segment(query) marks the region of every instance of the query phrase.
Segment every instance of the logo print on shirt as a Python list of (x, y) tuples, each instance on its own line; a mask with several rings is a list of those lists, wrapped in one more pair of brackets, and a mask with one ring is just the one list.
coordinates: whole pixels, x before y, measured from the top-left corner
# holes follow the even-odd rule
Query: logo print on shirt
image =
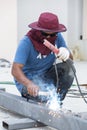
[(46, 57), (48, 56), (46, 55), (41, 55), (41, 53), (39, 53), (37, 57), (37, 59), (47, 58)]
[[(46, 58), (48, 56), (46, 55), (42, 55), (40, 52), (37, 56), (37, 60), (38, 59)], [(51, 52), (52, 55), (55, 53)]]

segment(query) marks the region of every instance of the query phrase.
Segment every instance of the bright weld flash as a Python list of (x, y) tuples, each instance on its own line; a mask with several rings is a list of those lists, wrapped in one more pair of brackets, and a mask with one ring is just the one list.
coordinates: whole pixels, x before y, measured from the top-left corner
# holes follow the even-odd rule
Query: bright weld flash
[(54, 99), (50, 101), (49, 108), (52, 110), (58, 110), (60, 107), (57, 100)]
[(57, 94), (56, 94), (55, 90), (51, 91), (50, 92), (50, 97), (51, 97), (48, 101), (46, 105), (50, 108), (48, 109), (55, 110), (59, 110), (60, 108), (60, 106), (58, 100)]

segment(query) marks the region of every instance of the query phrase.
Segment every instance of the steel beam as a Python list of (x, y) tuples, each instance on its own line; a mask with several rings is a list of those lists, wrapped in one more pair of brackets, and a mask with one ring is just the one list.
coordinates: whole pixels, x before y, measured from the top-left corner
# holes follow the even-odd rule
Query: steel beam
[(74, 115), (74, 114), (61, 111), (55, 111), (51, 110), (45, 106), (40, 104), (36, 104), (28, 102), (23, 98), (22, 97), (11, 94), (4, 92), (0, 91), (0, 105), (11, 111), (22, 115), (43, 123), (49, 126), (57, 129), (58, 130), (83, 130), (81, 129), (87, 130), (87, 120), (86, 120)]

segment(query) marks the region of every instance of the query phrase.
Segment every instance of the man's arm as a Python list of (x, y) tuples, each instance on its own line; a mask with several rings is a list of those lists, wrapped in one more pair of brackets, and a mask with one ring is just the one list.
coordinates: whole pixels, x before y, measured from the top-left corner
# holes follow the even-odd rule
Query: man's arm
[(30, 80), (25, 76), (22, 70), (22, 69), (24, 65), (22, 64), (17, 63), (13, 63), (11, 72), (14, 77), (15, 77), (17, 81), (24, 85), (27, 89), (28, 93), (32, 96), (34, 96), (34, 97), (38, 95), (39, 87), (36, 85)]

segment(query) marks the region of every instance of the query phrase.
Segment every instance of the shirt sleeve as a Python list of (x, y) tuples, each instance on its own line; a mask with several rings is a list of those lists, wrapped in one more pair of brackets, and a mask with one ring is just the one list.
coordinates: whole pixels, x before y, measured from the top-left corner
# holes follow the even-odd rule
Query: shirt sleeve
[(62, 47), (66, 47), (67, 48), (66, 42), (65, 41), (61, 33), (58, 33), (58, 35), (56, 43), (58, 48)]
[(26, 65), (25, 64), (29, 55), (30, 49), (29, 43), (29, 39), (25, 38), (23, 38), (20, 42), (17, 48), (14, 59), (14, 62), (22, 64)]

